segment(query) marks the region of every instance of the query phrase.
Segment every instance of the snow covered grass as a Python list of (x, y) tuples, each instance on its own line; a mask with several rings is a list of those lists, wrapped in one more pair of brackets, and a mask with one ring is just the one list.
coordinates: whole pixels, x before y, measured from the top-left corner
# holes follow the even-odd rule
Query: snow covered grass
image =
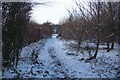
[[(79, 60), (84, 57), (85, 58), (89, 57), (89, 55), (87, 51), (83, 51), (82, 49), (78, 51), (67, 46), (72, 43), (73, 44), (76, 42), (74, 41), (67, 41), (57, 38), (58, 35), (57, 34), (53, 34), (51, 38), (41, 40), (37, 42), (30, 44), (30, 45), (23, 48), (20, 57), (20, 61), (19, 59), (18, 65), (16, 69), (19, 74), (19, 77), (24, 78), (63, 78), (67, 77), (74, 78), (115, 78), (117, 77), (118, 67), (118, 51), (117, 49), (118, 47), (116, 43), (115, 49), (109, 52), (107, 52), (104, 50), (99, 50), (99, 52), (96, 59), (94, 59), (90, 61), (86, 61), (82, 60), (83, 61)], [(3, 78), (15, 78), (17, 75), (14, 71), (13, 69), (6, 69), (5, 67), (3, 74)]]
[[(88, 69), (90, 69), (90, 71), (90, 72), (85, 73), (88, 75), (83, 77), (84, 79), (84, 77), (87, 78), (85, 77), (89, 78), (88, 77), (92, 78), (90, 77), (101, 78), (113, 78), (118, 77), (119, 74), (118, 73), (119, 66), (118, 63), (118, 44), (115, 44), (115, 49), (111, 50), (113, 51), (107, 52), (106, 50), (100, 49), (98, 53), (97, 58), (90, 61), (81, 61), (81, 58), (85, 58), (85, 59), (89, 57), (90, 57), (89, 52), (81, 50), (81, 49), (78, 51), (77, 52), (75, 48), (73, 52), (73, 49), (71, 52), (71, 49), (68, 49), (67, 53), (65, 54), (67, 54), (72, 57), (72, 58), (84, 63), (85, 64), (81, 64), (80, 62), (79, 66), (81, 65), (85, 67), (89, 66), (90, 67), (86, 69), (85, 70), (89, 71)], [(96, 44), (91, 43), (93, 44), (89, 44), (89, 46), (95, 47), (93, 46)], [(100, 45), (100, 48), (107, 47), (104, 45)], [(85, 66), (86, 63), (88, 63), (90, 64)], [(82, 68), (78, 69), (79, 70), (82, 71), (80, 69), (84, 69), (85, 68)], [(81, 46), (83, 47), (84, 46), (85, 48), (85, 45)], [(94, 52), (95, 51), (91, 52), (93, 54)], [(70, 44), (72, 43), (68, 43), (66, 44)], [(71, 44), (74, 45), (74, 44), (75, 43)], [(84, 72), (83, 70), (82, 74)], [(77, 53), (77, 57), (76, 55)], [(98, 76), (95, 76), (96, 75)]]

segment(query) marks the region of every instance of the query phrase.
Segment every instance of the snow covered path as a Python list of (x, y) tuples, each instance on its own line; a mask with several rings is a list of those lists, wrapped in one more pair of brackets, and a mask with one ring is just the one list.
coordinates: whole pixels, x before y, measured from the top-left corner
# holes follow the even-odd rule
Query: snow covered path
[[(79, 60), (82, 55), (83, 54), (78, 54), (77, 56), (73, 56), (65, 54), (70, 50), (65, 46), (66, 41), (62, 40), (61, 41), (58, 37), (57, 39), (57, 34), (53, 34), (50, 38), (30, 44), (30, 45), (23, 48), (21, 54), (20, 59), (18, 63), (18, 65), (16, 69), (17, 70), (19, 74), (19, 77), (26, 78), (66, 78), (64, 77), (69, 78), (105, 78), (107, 77), (112, 78), (116, 77), (118, 65), (117, 64), (118, 57), (117, 50), (115, 50), (109, 53), (109, 56), (107, 52), (107, 54), (103, 51), (99, 52), (98, 56), (96, 60), (92, 60), (89, 62), (81, 61)], [(3, 77), (10, 78), (16, 77), (18, 74), (14, 73), (11, 69), (9, 70), (6, 69), (6, 70)], [(73, 53), (72, 50), (71, 53)]]

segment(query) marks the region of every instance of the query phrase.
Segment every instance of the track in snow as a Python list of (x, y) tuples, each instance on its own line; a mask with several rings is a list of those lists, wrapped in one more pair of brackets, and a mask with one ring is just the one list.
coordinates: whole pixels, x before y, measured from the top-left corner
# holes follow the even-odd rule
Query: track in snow
[[(65, 43), (63, 39), (63, 41), (58, 38), (57, 39), (57, 34), (53, 34), (52, 37), (51, 37), (47, 39), (41, 40), (37, 42), (30, 44), (30, 45), (23, 48), (21, 54), (20, 59), (18, 63), (18, 65), (16, 69), (18, 72), (20, 76), (18, 77), (25, 78), (102, 78), (107, 78), (105, 77), (113, 78), (116, 76), (116, 72), (118, 71), (114, 70), (118, 67), (116, 60), (117, 62), (117, 55), (116, 51), (113, 51), (109, 53), (105, 54), (105, 51), (101, 52), (97, 55), (99, 56), (96, 60), (90, 61), (92, 62), (87, 63), (83, 61), (79, 61), (81, 54), (80, 54), (77, 56), (70, 56), (65, 53), (69, 51), (64, 44)], [(13, 78), (17, 76), (12, 69), (5, 69), (5, 71), (3, 74), (3, 78)], [(106, 61), (108, 61), (107, 64), (100, 64)], [(110, 64), (114, 67), (112, 67), (108, 64)], [(34, 52), (34, 57), (33, 54), (33, 50)], [(72, 53), (72, 51), (69, 52)], [(114, 56), (113, 54), (114, 52)]]

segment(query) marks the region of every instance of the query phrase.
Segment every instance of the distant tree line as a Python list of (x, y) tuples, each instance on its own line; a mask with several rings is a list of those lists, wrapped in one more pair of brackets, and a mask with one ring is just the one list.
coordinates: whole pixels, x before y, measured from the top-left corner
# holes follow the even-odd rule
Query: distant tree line
[(24, 45), (27, 45), (33, 42), (46, 38), (50, 37), (53, 32), (53, 28), (50, 24), (49, 22), (48, 22), (41, 24), (36, 23), (32, 21), (31, 21), (27, 24), (26, 29), (22, 30), (24, 31), (24, 37), (23, 35), (24, 39)]
[[(76, 9), (72, 9), (72, 11), (68, 10), (69, 14), (69, 17), (61, 21), (60, 24), (62, 25), (59, 30), (59, 35), (64, 38), (67, 39), (72, 39), (77, 41), (79, 46), (77, 47), (81, 48), (81, 43), (87, 41), (92, 43), (96, 43), (96, 45), (95, 52), (93, 56), (88, 59), (91, 59), (96, 58), (99, 49), (99, 45), (103, 43), (105, 43), (107, 47), (106, 48), (107, 52), (108, 52), (112, 49), (114, 49), (114, 43), (119, 41), (118, 40), (119, 36), (118, 36), (120, 33), (119, 29), (120, 23), (120, 2), (101, 2), (98, 0), (98, 2), (84, 2), (83, 0), (84, 5), (81, 4), (83, 3), (79, 1), (75, 1), (75, 3), (77, 7)], [(85, 5), (87, 6), (84, 6)]]

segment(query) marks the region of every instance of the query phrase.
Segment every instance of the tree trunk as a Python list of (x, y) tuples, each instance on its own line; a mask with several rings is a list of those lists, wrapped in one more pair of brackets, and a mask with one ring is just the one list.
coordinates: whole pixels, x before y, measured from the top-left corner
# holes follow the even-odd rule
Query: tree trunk
[(99, 48), (100, 38), (100, 33), (98, 28), (97, 32), (98, 30), (97, 41), (96, 46), (97, 44), (95, 54), (91, 57), (85, 60), (88, 60), (95, 59), (97, 56)]
[(95, 54), (91, 57), (86, 60), (88, 60), (95, 59), (97, 56), (99, 48), (100, 36), (100, 19), (99, 21), (100, 17), (99, 19), (100, 15), (100, 0), (98, 0), (98, 4), (97, 8), (98, 6), (97, 11), (97, 27), (96, 25), (97, 29), (97, 38), (96, 36), (97, 41), (96, 46), (97, 44)]
[(100, 23), (99, 18), (100, 20), (99, 16), (100, 18), (100, 1), (98, 0), (98, 4), (97, 17), (97, 22), (98, 20), (97, 25), (97, 29), (98, 27), (97, 32), (97, 44), (95, 53), (93, 57), (94, 58), (96, 58), (98, 53), (99, 48), (100, 36)]
[(112, 42), (111, 49), (114, 49), (114, 42)]
[(96, 43), (97, 47), (96, 45), (96, 50), (94, 55), (93, 58), (96, 58), (98, 53), (99, 47), (100, 34), (99, 30), (98, 32), (97, 39), (97, 45)]
[(19, 59), (19, 51), (16, 55), (16, 62), (15, 67), (17, 67)]
[(79, 40), (78, 44), (78, 48), (80, 48), (81, 42)]
[(111, 43), (107, 42), (107, 52), (111, 51), (110, 50), (109, 45)]

